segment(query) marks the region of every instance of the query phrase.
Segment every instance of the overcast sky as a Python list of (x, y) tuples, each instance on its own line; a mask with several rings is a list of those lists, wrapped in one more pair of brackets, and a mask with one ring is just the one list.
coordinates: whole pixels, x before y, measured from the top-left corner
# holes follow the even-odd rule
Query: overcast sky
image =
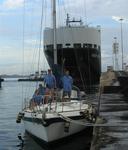
[[(42, 2), (45, 9), (43, 9), (43, 29), (47, 26), (51, 26), (51, 0), (0, 0), (0, 74), (14, 74), (16, 73), (21, 74), (24, 72), (29, 74), (30, 73), (37, 70), (38, 58), (38, 53), (39, 47), (41, 14)], [(128, 38), (128, 12), (127, 5), (128, 1), (126, 0), (67, 0), (57, 0), (57, 10), (58, 14), (57, 18), (59, 27), (65, 23), (66, 14), (69, 13), (71, 17), (76, 17), (77, 19), (82, 18), (84, 22), (90, 26), (94, 26), (101, 25), (101, 42), (102, 64), (102, 70), (104, 71), (107, 65), (112, 65), (112, 48), (113, 38), (117, 36), (117, 40), (119, 43), (119, 63), (121, 67), (121, 63), (120, 32), (120, 22), (118, 21), (120, 17), (124, 17), (123, 26), (123, 37), (124, 55), (124, 59), (127, 64), (128, 58), (128, 50), (127, 52), (128, 44), (127, 40)], [(40, 59), (41, 63), (40, 68), (47, 68), (47, 64), (44, 56), (42, 50)], [(42, 46), (43, 48), (43, 42), (41, 42)]]

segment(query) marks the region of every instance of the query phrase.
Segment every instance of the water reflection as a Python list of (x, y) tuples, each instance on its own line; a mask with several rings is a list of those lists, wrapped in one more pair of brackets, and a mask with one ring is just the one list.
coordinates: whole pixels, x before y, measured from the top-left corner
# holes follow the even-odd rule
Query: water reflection
[(128, 102), (123, 99), (121, 95), (116, 95), (113, 94), (109, 95), (103, 95), (102, 97), (101, 116), (102, 116), (108, 121), (104, 124), (107, 126), (97, 127), (95, 127), (93, 133), (93, 137), (91, 145), (90, 150), (124, 150), (128, 149), (128, 142), (127, 144), (128, 138), (128, 116), (127, 118), (128, 112)]
[[(109, 144), (110, 144), (117, 143), (115, 142), (119, 139), (118, 138), (111, 136), (107, 134), (106, 134), (109, 130), (108, 131), (107, 127), (95, 127), (94, 130), (93, 134), (93, 138), (91, 144), (90, 150), (99, 150), (107, 148)], [(109, 150), (113, 150), (115, 149), (111, 149), (109, 146)]]
[(18, 137), (19, 140), (19, 144), (18, 142), (17, 148), (19, 148), (19, 150), (42, 150), (42, 147), (41, 149), (40, 145), (37, 144), (33, 139), (34, 138), (32, 138), (28, 135), (27, 135), (26, 131), (24, 135), (25, 136), (21, 136), (22, 140), (19, 138)]

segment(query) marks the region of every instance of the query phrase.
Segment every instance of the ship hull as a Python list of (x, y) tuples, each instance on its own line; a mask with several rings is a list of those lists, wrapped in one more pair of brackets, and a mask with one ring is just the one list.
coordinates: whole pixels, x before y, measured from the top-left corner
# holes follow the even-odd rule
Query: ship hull
[[(64, 70), (64, 69), (68, 69), (73, 78), (74, 82), (74, 86), (75, 85), (81, 89), (79, 90), (84, 90), (94, 85), (98, 85), (101, 73), (101, 61), (100, 50), (87, 48), (76, 48), (78, 49), (70, 48), (65, 48), (63, 49), (58, 49), (57, 51), (58, 61), (58, 65), (57, 70), (59, 70), (58, 73), (59, 75), (63, 74)], [(47, 59), (50, 66), (53, 70), (53, 72), (56, 72), (53, 60), (53, 51), (49, 49), (50, 50), (45, 51), (45, 54)]]

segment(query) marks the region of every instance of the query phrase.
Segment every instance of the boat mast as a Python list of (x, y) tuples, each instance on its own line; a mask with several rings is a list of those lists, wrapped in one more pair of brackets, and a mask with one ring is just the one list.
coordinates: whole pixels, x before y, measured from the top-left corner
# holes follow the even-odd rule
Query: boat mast
[(57, 64), (57, 47), (56, 34), (56, 0), (53, 0), (53, 41), (54, 55), (54, 64)]

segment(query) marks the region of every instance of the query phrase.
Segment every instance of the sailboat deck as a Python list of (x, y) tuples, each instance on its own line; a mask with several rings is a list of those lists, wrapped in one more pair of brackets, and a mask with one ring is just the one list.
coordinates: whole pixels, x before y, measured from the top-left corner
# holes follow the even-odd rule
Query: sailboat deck
[(38, 113), (38, 117), (39, 116), (41, 115), (42, 117), (42, 113), (45, 112), (45, 115), (49, 118), (54, 117), (59, 114), (63, 114), (61, 115), (65, 114), (65, 116), (70, 116), (68, 115), (73, 116), (80, 115), (80, 111), (89, 110), (89, 104), (84, 103), (83, 101), (79, 101), (73, 100), (74, 101), (66, 102), (54, 102), (50, 104), (51, 103), (45, 104), (44, 104), (36, 106), (32, 109), (29, 108), (25, 109), (25, 112), (32, 113)]

